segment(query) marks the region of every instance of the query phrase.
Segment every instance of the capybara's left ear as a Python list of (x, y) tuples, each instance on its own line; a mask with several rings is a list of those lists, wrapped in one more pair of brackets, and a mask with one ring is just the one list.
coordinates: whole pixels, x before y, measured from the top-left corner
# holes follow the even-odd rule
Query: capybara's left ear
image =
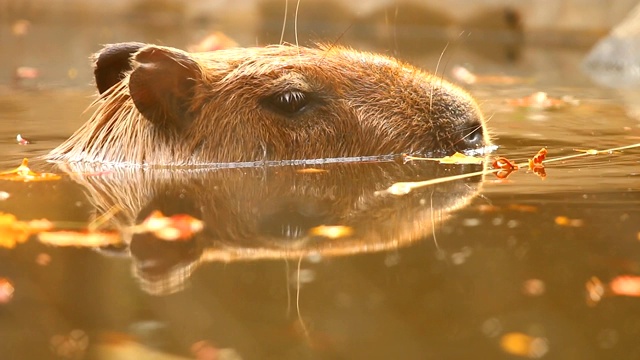
[(99, 52), (93, 56), (94, 66), (94, 74), (97, 87), (100, 94), (102, 94), (114, 85), (121, 81), (132, 68), (131, 63), (131, 59), (132, 55), (147, 45), (143, 43), (133, 42), (121, 43), (107, 45)]
[(129, 92), (134, 103), (139, 112), (147, 119), (157, 125), (178, 129), (186, 127), (191, 121), (189, 110), (196, 80), (200, 78), (201, 70), (197, 63), (186, 53), (178, 50), (155, 46), (147, 46), (134, 55), (133, 69), (129, 81)]

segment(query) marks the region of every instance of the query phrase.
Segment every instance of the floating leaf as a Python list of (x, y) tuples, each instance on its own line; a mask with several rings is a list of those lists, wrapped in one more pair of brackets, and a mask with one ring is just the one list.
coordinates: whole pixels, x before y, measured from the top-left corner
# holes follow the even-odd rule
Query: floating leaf
[(417, 160), (437, 161), (443, 164), (482, 164), (485, 158), (470, 156), (457, 152), (452, 155), (439, 158), (429, 158), (417, 157), (408, 155), (404, 155), (404, 159), (408, 161)]
[(532, 296), (540, 296), (544, 294), (546, 290), (546, 286), (543, 280), (537, 279), (529, 279), (524, 281), (522, 285), (522, 291), (525, 295)]
[(28, 166), (28, 159), (24, 158), (21, 165), (17, 168), (13, 170), (2, 172), (0, 172), (0, 179), (4, 180), (25, 182), (44, 181), (58, 180), (62, 177), (60, 175), (49, 173), (41, 173), (33, 172)]
[(523, 357), (534, 358), (539, 358), (543, 356), (547, 353), (549, 349), (548, 342), (545, 338), (535, 337), (519, 332), (511, 332), (503, 335), (500, 340), (500, 345), (503, 351), (509, 354)]
[(219, 31), (215, 31), (207, 36), (198, 43), (194, 45), (189, 46), (189, 52), (207, 52), (220, 50), (238, 47), (238, 43), (225, 34)]
[(555, 219), (555, 223), (560, 226), (571, 227), (582, 227), (584, 224), (584, 220), (580, 219), (572, 219), (565, 216), (557, 216)]
[(616, 295), (625, 296), (640, 297), (640, 276), (622, 275), (624, 276), (619, 276), (613, 279), (609, 284), (612, 293)]
[(485, 159), (478, 157), (470, 156), (457, 152), (451, 156), (445, 156), (444, 158), (440, 159), (440, 163), (447, 164), (482, 164)]
[(543, 163), (545, 159), (548, 152), (546, 148), (542, 148), (533, 158), (528, 160), (528, 166), (531, 171), (543, 179), (546, 177), (546, 172)]
[(16, 67), (15, 73), (14, 75), (16, 79), (20, 80), (25, 79), (36, 79), (39, 75), (39, 70), (35, 68), (31, 67), (22, 66), (17, 68)]
[(455, 79), (466, 84), (474, 84), (478, 83), (485, 84), (493, 84), (510, 85), (522, 83), (531, 82), (531, 79), (521, 78), (509, 76), (497, 75), (478, 75), (473, 73), (465, 67), (461, 66), (455, 66), (452, 70), (452, 74)]
[(561, 99), (549, 97), (547, 93), (543, 92), (536, 92), (531, 95), (518, 99), (507, 100), (509, 105), (523, 107), (540, 110), (553, 110), (562, 108), (571, 105), (578, 105), (579, 101), (570, 96), (563, 96)]
[(496, 157), (492, 163), (492, 167), (495, 169), (507, 170), (509, 171), (516, 170), (520, 167), (512, 161), (504, 157)]
[(12, 33), (13, 35), (18, 36), (23, 36), (27, 34), (31, 26), (31, 25), (30, 21), (23, 19), (19, 19), (13, 23), (11, 27)]
[(593, 277), (586, 283), (587, 297), (587, 304), (591, 306), (595, 306), (605, 297), (617, 296), (640, 297), (640, 276), (634, 275), (622, 275), (614, 278), (608, 283), (603, 283), (598, 277)]
[(9, 279), (5, 278), (0, 278), (0, 304), (5, 304), (10, 302), (13, 298), (14, 293), (15, 289), (12, 283)]
[(593, 149), (572, 149), (575, 151), (585, 153), (591, 155), (596, 155), (601, 153), (605, 153), (605, 151), (601, 151)]
[(531, 166), (531, 164), (536, 165), (542, 165), (542, 164), (545, 159), (548, 152), (546, 148), (541, 148), (543, 149), (539, 150), (537, 154), (531, 159), (530, 164), (530, 168)]
[(16, 140), (19, 145), (27, 145), (31, 143), (29, 140), (22, 137), (21, 134), (19, 134), (16, 136)]

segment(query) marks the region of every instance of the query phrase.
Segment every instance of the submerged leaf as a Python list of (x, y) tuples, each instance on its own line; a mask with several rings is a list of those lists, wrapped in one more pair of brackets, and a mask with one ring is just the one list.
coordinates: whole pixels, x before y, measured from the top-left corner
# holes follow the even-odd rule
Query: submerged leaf
[(309, 234), (313, 236), (319, 236), (326, 237), (331, 239), (335, 239), (347, 237), (352, 235), (354, 231), (350, 226), (334, 225), (331, 226), (323, 225), (320, 226), (314, 227), (309, 230)]
[(178, 240), (187, 240), (203, 229), (204, 223), (200, 220), (186, 214), (179, 214), (166, 217), (159, 211), (155, 210), (142, 223), (133, 227), (132, 229), (134, 233), (151, 233), (161, 240), (173, 241)]
[(14, 248), (17, 244), (25, 242), (28, 238), (30, 234), (28, 226), (25, 222), (18, 221), (16, 217), (12, 214), (0, 213), (0, 247), (10, 248)]
[(4, 213), (0, 213), (0, 247), (10, 248), (14, 248), (17, 244), (25, 242), (29, 237), (30, 235), (38, 232), (47, 230), (52, 228), (53, 224), (49, 221), (45, 219), (39, 220), (33, 220), (28, 222), (20, 221), (12, 214)]
[(308, 174), (325, 173), (329, 171), (325, 169), (311, 168), (302, 168), (304, 169), (299, 169), (295, 171), (298, 173), (304, 174)]
[(52, 231), (48, 232), (42, 232), (38, 235), (38, 239), (42, 242), (48, 244), (58, 246), (94, 247), (118, 244), (122, 242), (120, 233), (114, 231), (110, 232), (73, 231)]

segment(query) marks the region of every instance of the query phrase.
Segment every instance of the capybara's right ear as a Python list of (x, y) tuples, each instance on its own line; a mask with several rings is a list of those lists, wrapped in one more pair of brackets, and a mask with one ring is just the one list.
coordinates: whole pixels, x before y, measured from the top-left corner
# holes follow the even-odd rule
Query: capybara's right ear
[(129, 93), (138, 111), (148, 120), (157, 125), (177, 129), (187, 128), (192, 119), (189, 110), (192, 100), (194, 87), (196, 80), (201, 78), (201, 69), (194, 59), (190, 57), (188, 53), (175, 49), (150, 45), (135, 53), (133, 60), (133, 70), (129, 77)]
[(101, 94), (123, 79), (127, 72), (132, 69), (130, 60), (133, 54), (145, 46), (147, 44), (135, 42), (130, 42), (126, 43), (120, 43), (107, 45), (99, 52), (93, 56), (94, 62), (94, 74), (97, 87), (100, 94)]

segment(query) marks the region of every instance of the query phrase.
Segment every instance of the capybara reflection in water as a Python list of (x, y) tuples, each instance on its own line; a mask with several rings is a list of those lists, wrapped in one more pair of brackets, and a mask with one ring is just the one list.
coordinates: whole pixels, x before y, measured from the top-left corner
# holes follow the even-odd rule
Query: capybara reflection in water
[(307, 48), (281, 45), (256, 48), (230, 49), (204, 53), (189, 53), (173, 48), (137, 43), (122, 43), (107, 46), (95, 56), (95, 79), (100, 95), (95, 104), (95, 113), (71, 138), (49, 153), (48, 159), (58, 161), (163, 165), (192, 165), (212, 163), (352, 157), (406, 153), (451, 152), (486, 146), (489, 142), (482, 114), (472, 97), (464, 91), (440, 78), (385, 56), (336, 47)]

